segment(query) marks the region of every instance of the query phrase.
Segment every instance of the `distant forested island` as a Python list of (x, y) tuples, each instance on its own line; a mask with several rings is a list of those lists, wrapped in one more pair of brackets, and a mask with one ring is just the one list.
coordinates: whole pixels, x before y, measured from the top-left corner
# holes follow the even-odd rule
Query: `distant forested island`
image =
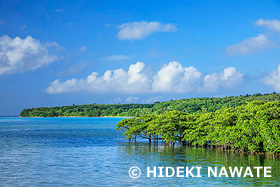
[(22, 110), (19, 117), (66, 117), (70, 116), (85, 117), (96, 117), (109, 116), (138, 117), (142, 115), (158, 115), (163, 113), (167, 111), (177, 111), (192, 114), (198, 114), (203, 113), (214, 112), (222, 108), (234, 108), (246, 104), (247, 102), (256, 101), (268, 102), (275, 101), (280, 101), (280, 94), (274, 92), (270, 94), (260, 94), (248, 95), (234, 96), (219, 98), (194, 98), (188, 99), (174, 100), (163, 102), (156, 102), (153, 104), (97, 104), (75, 105), (68, 106), (48, 107), (31, 108)]
[(77, 105), (56, 107), (44, 107), (28, 109), (24, 109), (19, 116), (24, 117), (50, 117), (67, 116), (88, 117), (111, 116), (129, 116), (134, 118), (123, 118), (117, 125), (117, 130), (124, 131), (123, 135), (130, 141), (136, 141), (137, 137), (146, 138), (149, 142), (161, 140), (170, 145), (180, 144), (191, 146), (212, 146), (226, 150), (232, 150), (244, 153), (255, 153), (273, 156), (280, 156), (280, 94), (274, 93), (268, 94), (259, 94), (218, 98), (198, 98), (174, 100), (163, 102), (156, 102), (153, 104), (116, 104), (112, 105), (98, 104)]

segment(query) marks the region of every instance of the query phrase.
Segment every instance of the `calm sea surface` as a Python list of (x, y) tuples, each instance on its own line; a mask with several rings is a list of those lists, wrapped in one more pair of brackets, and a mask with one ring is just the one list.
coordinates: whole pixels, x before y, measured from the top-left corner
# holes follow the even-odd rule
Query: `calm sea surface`
[[(146, 141), (129, 143), (124, 140), (121, 132), (115, 130), (117, 122), (123, 118), (2, 118), (0, 120), (0, 186), (94, 186), (195, 186), (280, 186), (280, 159), (272, 159), (256, 156), (249, 156), (230, 153), (224, 153), (217, 150), (201, 148), (165, 147), (162, 143), (149, 145)], [(207, 166), (228, 167), (241, 166), (245, 167), (250, 166), (272, 166), (272, 178), (267, 178), (248, 177), (246, 178), (228, 178), (224, 177), (218, 178), (207, 178)], [(149, 178), (145, 175), (147, 166), (170, 166), (174, 167), (179, 166), (189, 167), (196, 166), (202, 166), (201, 174), (202, 178), (179, 178), (175, 177), (167, 178)], [(142, 171), (142, 175), (136, 179), (131, 179), (128, 174), (128, 169), (133, 166), (138, 166)]]

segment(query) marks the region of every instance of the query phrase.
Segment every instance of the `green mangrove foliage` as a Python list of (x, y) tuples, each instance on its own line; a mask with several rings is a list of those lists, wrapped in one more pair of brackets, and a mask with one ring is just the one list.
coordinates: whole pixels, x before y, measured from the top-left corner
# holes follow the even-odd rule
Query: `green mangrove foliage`
[(257, 100), (266, 102), (273, 101), (280, 101), (280, 94), (272, 93), (273, 94), (268, 94), (260, 95), (262, 94), (247, 95), (236, 97), (210, 98), (193, 98), (189, 99), (173, 100), (165, 102), (156, 102), (153, 104), (120, 104), (110, 105), (98, 104), (76, 105), (69, 106), (51, 107), (45, 107), (26, 109), (22, 110), (20, 114), (21, 117), (46, 117), (69, 116), (97, 117), (102, 116), (125, 116), (138, 117), (144, 115), (156, 115), (164, 113), (166, 111), (178, 111), (193, 114), (198, 114), (203, 113), (214, 112), (219, 109), (229, 107), (234, 108), (238, 106), (246, 104), (248, 102)]
[(255, 101), (233, 108), (224, 108), (211, 112), (197, 114), (193, 114), (177, 111), (168, 111), (158, 115), (143, 115), (139, 117), (121, 120), (117, 125), (117, 130), (123, 130), (125, 131), (123, 135), (129, 140), (134, 139), (138, 136), (146, 138), (151, 142), (153, 140), (157, 141), (162, 140), (169, 144), (173, 145), (176, 143), (180, 143), (199, 146), (211, 145), (225, 149), (230, 149), (246, 153), (262, 153), (270, 155), (280, 155), (280, 101), (270, 102)]

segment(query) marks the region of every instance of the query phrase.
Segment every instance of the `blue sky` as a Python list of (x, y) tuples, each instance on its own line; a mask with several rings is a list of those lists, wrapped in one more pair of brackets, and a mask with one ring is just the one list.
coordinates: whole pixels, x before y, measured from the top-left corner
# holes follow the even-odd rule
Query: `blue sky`
[(152, 103), (156, 101), (196, 97), (211, 97), (234, 96), (247, 94), (280, 92), (280, 48), (280, 1), (194, 1), (135, 1), (82, 1), (9, 1), (1, 0), (0, 7), (0, 115), (18, 115), (22, 109), (33, 107), (96, 103), (112, 104), (117, 103)]

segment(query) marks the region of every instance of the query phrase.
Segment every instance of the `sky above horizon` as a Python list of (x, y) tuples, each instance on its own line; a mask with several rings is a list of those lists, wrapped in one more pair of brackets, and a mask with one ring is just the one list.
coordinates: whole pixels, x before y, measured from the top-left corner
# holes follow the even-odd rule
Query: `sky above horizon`
[(162, 1), (95, 0), (91, 1), (82, 0), (76, 1), (57, 0), (55, 1), (1, 0), (0, 8), (0, 115), (18, 115), (22, 109), (36, 107), (88, 104), (145, 103), (195, 97), (213, 97), (236, 96), (248, 94), (280, 92), (280, 1), (274, 0), (224, 1), (220, 0), (202, 1), (191, 0), (183, 1), (166, 0)]

